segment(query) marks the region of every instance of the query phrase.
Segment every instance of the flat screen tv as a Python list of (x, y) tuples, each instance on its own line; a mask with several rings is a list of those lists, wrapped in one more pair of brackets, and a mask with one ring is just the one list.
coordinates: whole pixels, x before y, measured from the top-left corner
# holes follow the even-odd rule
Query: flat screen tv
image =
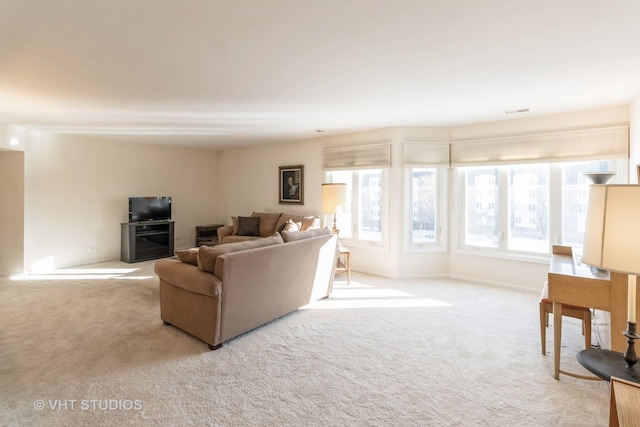
[(158, 220), (171, 220), (171, 207), (172, 201), (170, 196), (157, 196), (155, 197), (129, 197), (129, 221), (134, 222)]

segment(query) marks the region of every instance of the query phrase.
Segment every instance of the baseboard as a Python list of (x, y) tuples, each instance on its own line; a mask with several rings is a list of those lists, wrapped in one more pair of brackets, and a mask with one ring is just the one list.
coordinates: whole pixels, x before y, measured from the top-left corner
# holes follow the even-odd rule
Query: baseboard
[(392, 277), (387, 275), (370, 272), (361, 272), (352, 270), (352, 273), (355, 273), (375, 276), (395, 280), (426, 280), (449, 279), (460, 280), (495, 287), (528, 292), (534, 294), (539, 294), (542, 287), (542, 283), (540, 288), (533, 288), (528, 286), (505, 282), (479, 279), (475, 277), (460, 275), (440, 274), (436, 273), (430, 274), (404, 275), (396, 277)]
[(499, 287), (509, 289), (529, 292), (535, 294), (539, 294), (542, 288), (542, 284), (536, 289), (528, 286), (520, 285), (508, 282), (503, 282), (487, 280), (479, 279), (474, 277), (470, 277), (462, 275), (450, 275), (450, 279), (462, 280), (481, 284), (495, 287)]

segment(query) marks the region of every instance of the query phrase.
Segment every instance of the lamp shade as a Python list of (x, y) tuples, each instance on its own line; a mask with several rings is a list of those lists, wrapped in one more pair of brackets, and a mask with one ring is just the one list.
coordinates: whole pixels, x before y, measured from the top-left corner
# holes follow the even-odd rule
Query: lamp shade
[(340, 211), (346, 206), (347, 200), (347, 185), (344, 183), (326, 183), (322, 185), (322, 213), (329, 213), (334, 214), (339, 211)]
[(625, 274), (640, 275), (640, 185), (591, 185), (586, 220), (582, 259), (584, 263), (595, 267)]

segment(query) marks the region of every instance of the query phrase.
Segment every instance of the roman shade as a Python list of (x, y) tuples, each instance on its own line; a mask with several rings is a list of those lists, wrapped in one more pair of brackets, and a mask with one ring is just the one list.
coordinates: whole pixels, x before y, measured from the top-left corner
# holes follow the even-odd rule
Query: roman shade
[(487, 164), (505, 164), (587, 160), (602, 159), (628, 158), (629, 148), (629, 132), (628, 125), (619, 126), (520, 136), (480, 140), (453, 142), (451, 146), (451, 166), (469, 166)]
[(331, 148), (324, 150), (323, 155), (323, 168), (325, 171), (336, 170), (364, 169), (374, 169), (389, 168), (391, 165), (391, 144), (366, 145), (349, 147)]
[(450, 144), (447, 142), (407, 142), (403, 144), (403, 163), (404, 167), (449, 167), (450, 161)]

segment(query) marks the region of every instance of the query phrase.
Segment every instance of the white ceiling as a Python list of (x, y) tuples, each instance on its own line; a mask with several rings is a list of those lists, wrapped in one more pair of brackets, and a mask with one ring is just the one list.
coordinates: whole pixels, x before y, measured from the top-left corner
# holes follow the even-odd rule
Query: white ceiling
[[(390, 126), (450, 126), (626, 104), (640, 93), (640, 1), (634, 0), (439, 0), (0, 0), (0, 121), (38, 129), (158, 143), (174, 143), (220, 149), (233, 146), (307, 139), (323, 135)], [(504, 111), (529, 108), (529, 113), (506, 115)]]

